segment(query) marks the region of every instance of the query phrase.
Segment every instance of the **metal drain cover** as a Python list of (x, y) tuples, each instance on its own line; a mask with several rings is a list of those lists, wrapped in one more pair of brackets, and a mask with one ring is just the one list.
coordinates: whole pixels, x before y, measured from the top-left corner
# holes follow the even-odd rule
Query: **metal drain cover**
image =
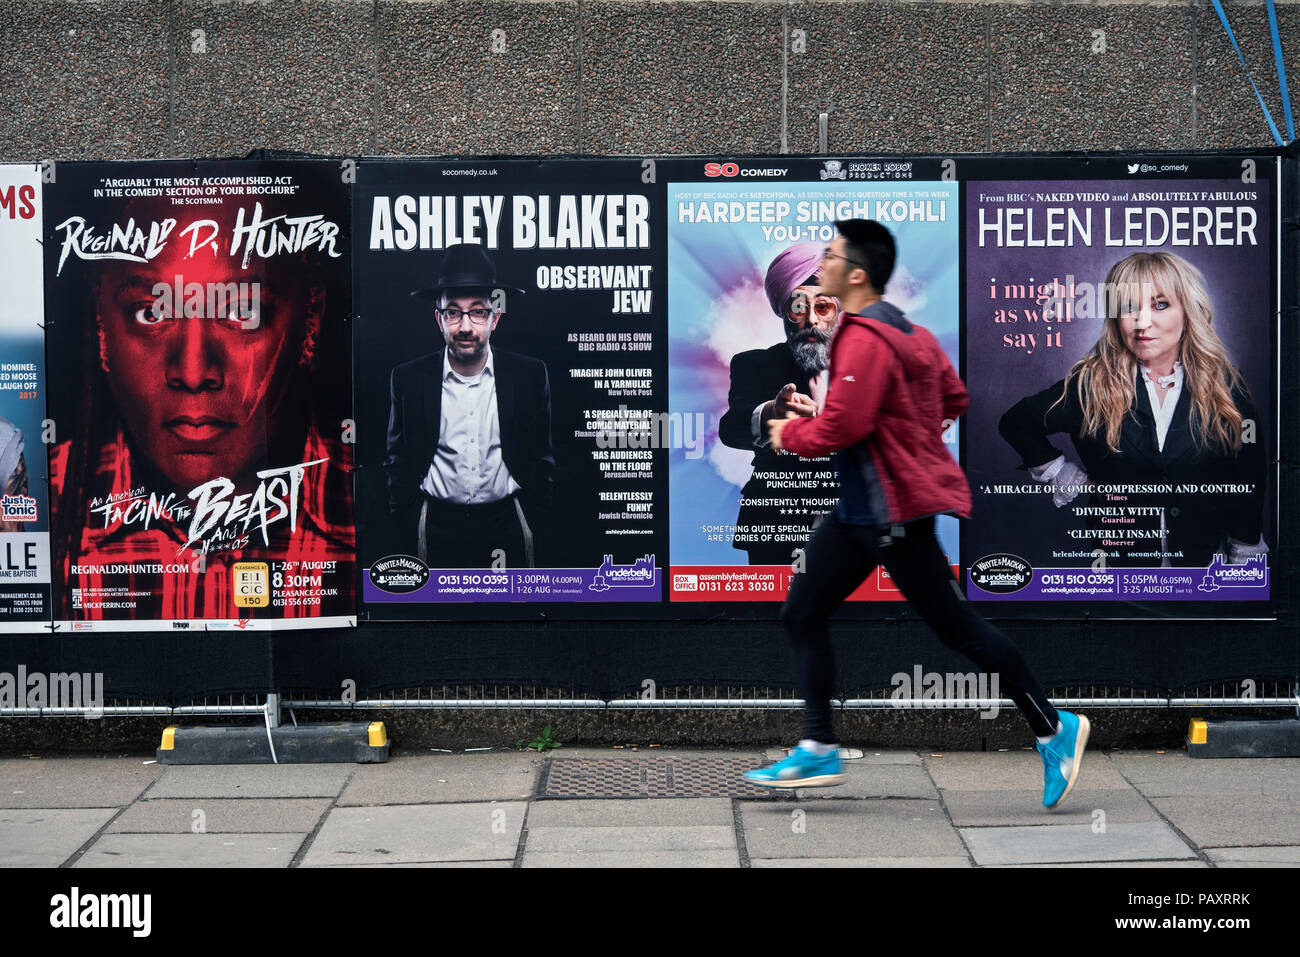
[(774, 798), (791, 794), (753, 786), (743, 780), (741, 773), (759, 765), (759, 760), (667, 758), (646, 759), (604, 758), (554, 758), (547, 762), (539, 783), (538, 798), (631, 798), (720, 797)]

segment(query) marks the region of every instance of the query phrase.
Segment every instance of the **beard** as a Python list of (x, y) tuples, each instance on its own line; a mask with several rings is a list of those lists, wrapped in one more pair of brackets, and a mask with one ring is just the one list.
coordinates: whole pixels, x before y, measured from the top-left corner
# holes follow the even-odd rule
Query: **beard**
[[(787, 327), (787, 341), (797, 367), (805, 374), (811, 376), (821, 372), (829, 366), (829, 348), (832, 336), (831, 332), (814, 327), (797, 330)], [(816, 338), (809, 339), (810, 335)]]
[(469, 340), (453, 339), (451, 343), (452, 351), (456, 358), (465, 361), (471, 361), (479, 359), (484, 355), (488, 345), (488, 340), (482, 337), (475, 340)]

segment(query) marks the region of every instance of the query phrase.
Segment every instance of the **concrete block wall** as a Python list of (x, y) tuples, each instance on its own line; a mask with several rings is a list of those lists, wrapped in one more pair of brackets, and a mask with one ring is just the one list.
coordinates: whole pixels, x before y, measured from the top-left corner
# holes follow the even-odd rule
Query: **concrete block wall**
[[(0, 101), (0, 160), (155, 158), (233, 156), (261, 146), (338, 154), (586, 154), (815, 152), (818, 113), (829, 111), (831, 152), (1214, 148), (1270, 145), (1272, 140), (1251, 88), (1208, 0), (1133, 2), (981, 2), (906, 0), (739, 2), (631, 0), (0, 0), (0, 54), (5, 82)], [(1227, 0), (1225, 5), (1255, 79), (1281, 127), (1282, 113), (1264, 5), (1256, 0)], [(1281, 0), (1278, 11), (1291, 89), (1300, 89), (1300, 0)]]

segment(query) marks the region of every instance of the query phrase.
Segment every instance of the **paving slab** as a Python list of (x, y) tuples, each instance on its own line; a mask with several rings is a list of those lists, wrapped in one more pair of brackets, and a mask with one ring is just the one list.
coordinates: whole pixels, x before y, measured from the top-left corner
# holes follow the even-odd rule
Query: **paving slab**
[(145, 765), (140, 757), (123, 758), (53, 758), (31, 759), (17, 758), (0, 760), (0, 808), (117, 807), (129, 804), (141, 795), (163, 772), (157, 764)]
[(302, 866), (345, 864), (482, 860), (487, 859), (514, 860), (527, 806), (521, 802), (479, 803), (336, 808), (329, 814), (303, 860)]
[(895, 750), (881, 752), (865, 751), (863, 757), (853, 762), (869, 765), (922, 765), (923, 761), (921, 756), (918, 752), (910, 751)]
[(0, 809), (0, 867), (58, 867), (93, 836), (118, 811), (113, 808), (93, 809)]
[(740, 805), (746, 845), (750, 859), (776, 858), (961, 857), (966, 853), (956, 833), (946, 819), (937, 801), (883, 799), (801, 802), (796, 806), (745, 802)]
[(1280, 845), (1300, 845), (1300, 795), (1287, 798), (1217, 794), (1212, 796), (1188, 796), (1153, 798), (1152, 802), (1169, 821), (1199, 846)]
[(330, 804), (329, 798), (309, 799), (233, 799), (148, 800), (137, 802), (125, 810), (109, 827), (107, 833), (244, 833), (307, 833), (313, 830)]
[(1193, 858), (1196, 854), (1163, 822), (1110, 824), (1103, 833), (1094, 832), (1090, 825), (1051, 825), (1020, 827), (961, 828), (960, 832), (978, 865), (1099, 861), (1124, 861)]
[(250, 834), (104, 834), (74, 866), (78, 868), (176, 868), (287, 867), (305, 838), (303, 833), (282, 834), (260, 833)]
[(841, 769), (848, 779), (844, 784), (832, 787), (795, 789), (799, 799), (871, 798), (908, 798), (937, 799), (939, 794), (924, 767), (915, 765), (867, 765), (859, 761), (841, 762)]
[(330, 865), (322, 865), (322, 869), (342, 869), (346, 868), (365, 869), (431, 868), (510, 868), (514, 867), (513, 860), (479, 860), (477, 861), (443, 861), (409, 862), (393, 864), (372, 864)]
[(1125, 869), (1134, 868), (1149, 869), (1172, 868), (1198, 868), (1205, 869), (1210, 866), (1201, 860), (1189, 859), (1182, 860), (1117, 861), (1113, 862), (1065, 862), (1040, 864), (989, 865), (993, 869), (1014, 868), (1026, 869), (1031, 868), (1108, 868), (1112, 869), (1119, 868)]
[[(1159, 816), (1142, 796), (1134, 790), (1102, 789), (1081, 789), (1076, 787), (1056, 809), (1043, 808), (1041, 790), (944, 790), (940, 792), (953, 824), (957, 826), (987, 826), (1069, 824), (1091, 824), (1095, 820), (1104, 820), (1107, 824), (1158, 821)], [(1104, 817), (1095, 816), (1099, 810), (1104, 812)]]
[(866, 858), (805, 858), (751, 859), (751, 868), (829, 867), (834, 868), (968, 868), (972, 866), (968, 857), (888, 857)]
[(169, 766), (151, 791), (150, 798), (282, 798), (336, 797), (358, 766), (349, 764), (286, 764), (282, 765), (241, 765)]
[(736, 850), (665, 850), (632, 852), (628, 851), (591, 851), (571, 853), (550, 852), (534, 853), (526, 849), (520, 866), (529, 868), (739, 868), (739, 858)]
[(543, 762), (537, 755), (504, 754), (420, 755), (404, 756), (383, 764), (359, 765), (356, 769), (338, 801), (339, 806), (388, 805), (440, 803), (459, 803), (501, 800), (522, 800), (530, 798), (535, 792), (538, 774)]
[(1162, 754), (1117, 752), (1109, 755), (1113, 764), (1136, 788), (1149, 797), (1199, 795), (1247, 795), (1285, 798), (1297, 793), (1297, 760), (1282, 758), (1217, 759), (1193, 759), (1181, 751)]
[(1228, 847), (1206, 848), (1205, 855), (1219, 867), (1250, 867), (1254, 866), (1273, 867), (1300, 867), (1300, 846), (1273, 846), (1269, 847)]
[(530, 822), (524, 860), (531, 854), (583, 855), (593, 852), (622, 853), (626, 859), (644, 852), (719, 850), (736, 850), (734, 826), (697, 825), (574, 827), (534, 827)]
[(654, 798), (648, 799), (628, 799), (536, 801), (529, 808), (527, 823), (531, 833), (534, 829), (552, 827), (614, 827), (637, 826), (733, 826), (734, 819), (731, 800), (723, 798)]
[[(938, 788), (964, 791), (1024, 789), (1037, 792), (1041, 800), (1043, 785), (1042, 761), (1036, 750), (999, 752), (945, 752), (938, 756), (922, 752), (923, 760)], [(1088, 751), (1084, 757), (1076, 786), (1098, 789), (1128, 789), (1130, 785), (1102, 752)]]

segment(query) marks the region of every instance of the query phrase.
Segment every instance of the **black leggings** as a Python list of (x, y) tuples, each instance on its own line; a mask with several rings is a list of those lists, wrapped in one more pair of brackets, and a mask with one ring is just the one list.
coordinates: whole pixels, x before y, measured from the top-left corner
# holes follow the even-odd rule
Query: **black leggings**
[(780, 617), (794, 644), (796, 664), (805, 701), (804, 738), (828, 744), (837, 742), (830, 705), (834, 676), (834, 659), (828, 624), (829, 616), (878, 565), (883, 565), (911, 604), (947, 646), (970, 658), (984, 674), (997, 675), (1001, 692), (1013, 700), (1037, 736), (1054, 735), (1058, 716), (1022, 656), (1009, 639), (975, 612), (964, 596), (934, 535), (934, 517), (917, 520), (892, 530), (898, 534), (883, 537), (879, 528), (842, 523), (833, 512), (827, 515), (809, 540), (805, 555), (805, 571), (795, 575)]

